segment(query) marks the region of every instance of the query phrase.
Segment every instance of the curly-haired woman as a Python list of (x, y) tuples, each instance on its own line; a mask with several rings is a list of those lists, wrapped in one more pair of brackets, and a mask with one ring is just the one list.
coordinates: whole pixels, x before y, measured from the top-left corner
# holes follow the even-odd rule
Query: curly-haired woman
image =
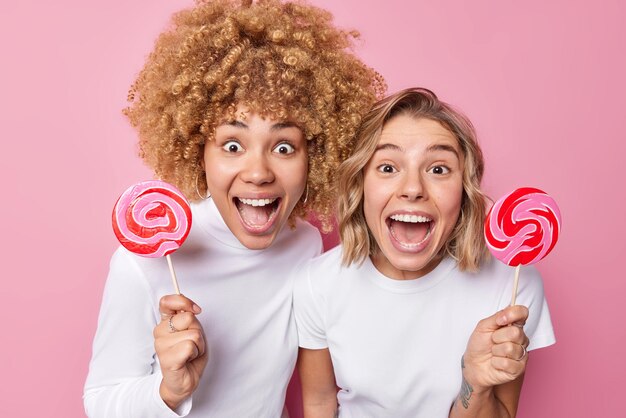
[(338, 164), (349, 155), (362, 116), (386, 88), (380, 76), (347, 51), (356, 34), (334, 28), (331, 14), (309, 5), (271, 0), (258, 2), (198, 1), (195, 7), (175, 14), (170, 28), (161, 35), (129, 94), (130, 106), (124, 111), (139, 133), (141, 155), (158, 177), (179, 187), (191, 199), (194, 224), (185, 245), (176, 253), (177, 270), (187, 296), (169, 295), (166, 260), (140, 258), (121, 248), (114, 253), (104, 294), (84, 398), (86, 410), (90, 417), (214, 416), (219, 417), (279, 417), (283, 411), (285, 393), (297, 355), (297, 337), (291, 311), (291, 272), (297, 264), (320, 253), (322, 246), (318, 231), (300, 219), (314, 211), (326, 230), (330, 227), (334, 198), (333, 176)]

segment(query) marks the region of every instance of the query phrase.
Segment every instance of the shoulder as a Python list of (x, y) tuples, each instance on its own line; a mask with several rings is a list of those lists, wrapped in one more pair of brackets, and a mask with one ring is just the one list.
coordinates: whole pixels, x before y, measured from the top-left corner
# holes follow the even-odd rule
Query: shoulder
[[(518, 292), (526, 291), (543, 294), (543, 281), (541, 275), (534, 265), (528, 265), (526, 266), (521, 266), (519, 276), (519, 285)], [(505, 264), (492, 257), (481, 270), (484, 273), (501, 280), (505, 280), (510, 279), (511, 284), (514, 279), (516, 267), (512, 267)]]
[(533, 305), (541, 304), (545, 304), (545, 298), (543, 280), (541, 274), (533, 265), (521, 267), (520, 272), (518, 292), (518, 301), (532, 309)]
[[(507, 265), (492, 257), (490, 257), (481, 264), (479, 272), (475, 275), (487, 278), (505, 279), (514, 277), (516, 268)], [(536, 286), (542, 283), (542, 279), (540, 274), (536, 268), (532, 265), (520, 266), (520, 277), (527, 277), (526, 282), (530, 285)]]
[(316, 309), (325, 305), (329, 298), (332, 298), (337, 295), (336, 287), (345, 278), (342, 272), (343, 268), (341, 265), (341, 247), (338, 246), (317, 257), (304, 261), (296, 270), (294, 285), (294, 308), (301, 309), (305, 306), (316, 307)]
[(120, 246), (112, 255), (102, 298), (101, 315), (106, 317), (118, 315), (143, 316), (147, 318), (152, 318), (152, 314), (156, 308), (154, 281), (153, 269), (146, 269), (144, 263), (157, 259), (151, 259), (138, 256)]
[(111, 273), (121, 272), (125, 272), (128, 274), (141, 274), (142, 270), (140, 261), (140, 257), (127, 250), (123, 246), (119, 246), (113, 254), (110, 261), (109, 268), (109, 276), (111, 276)]
[[(480, 273), (476, 274), (484, 280), (494, 284), (499, 282), (498, 289), (502, 293), (501, 305), (506, 306), (505, 304), (510, 302), (514, 281), (516, 267), (512, 267), (505, 264), (492, 257), (481, 265)], [(538, 270), (532, 265), (520, 267), (518, 288), (517, 293), (517, 301), (521, 304), (530, 305), (535, 301), (543, 300), (544, 296), (544, 290), (542, 277)]]
[(107, 279), (107, 287), (120, 287), (126, 291), (133, 292), (139, 291), (152, 293), (153, 281), (163, 280), (161, 276), (168, 273), (166, 261), (163, 257), (155, 258), (142, 257), (131, 252), (120, 245), (112, 255), (109, 267), (109, 273)]
[(334, 277), (346, 268), (341, 264), (342, 256), (342, 247), (339, 245), (316, 257), (308, 261), (307, 265), (307, 269), (310, 275), (329, 277)]
[(349, 283), (354, 275), (352, 273), (358, 269), (355, 265), (346, 267), (342, 265), (342, 247), (339, 245), (322, 254), (307, 261), (301, 265), (299, 277), (297, 279), (298, 282), (306, 282), (306, 286), (316, 293), (326, 293), (331, 292), (339, 286)]

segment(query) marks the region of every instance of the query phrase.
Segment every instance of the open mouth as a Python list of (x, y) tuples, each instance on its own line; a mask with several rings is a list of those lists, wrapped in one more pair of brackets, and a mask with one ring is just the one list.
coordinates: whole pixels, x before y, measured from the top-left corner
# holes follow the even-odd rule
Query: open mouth
[(428, 217), (419, 215), (403, 214), (395, 214), (386, 219), (390, 233), (397, 244), (404, 249), (411, 250), (416, 250), (421, 249), (428, 240), (434, 227), (434, 221)]
[(258, 199), (240, 198), (238, 197), (233, 199), (234, 202), (237, 208), (244, 227), (251, 232), (263, 232), (269, 229), (272, 225), (281, 202), (281, 198), (270, 198)]

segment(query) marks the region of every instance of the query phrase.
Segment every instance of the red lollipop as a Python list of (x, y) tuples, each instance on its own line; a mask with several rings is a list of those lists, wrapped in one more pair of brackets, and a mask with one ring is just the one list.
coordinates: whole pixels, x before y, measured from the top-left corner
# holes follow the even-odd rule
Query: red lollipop
[(498, 200), (490, 210), (485, 221), (484, 230), (487, 245), (491, 253), (502, 262), (511, 266), (516, 266), (514, 287), (511, 306), (515, 304), (520, 266), (536, 263), (547, 255), (554, 247), (560, 234), (561, 222), (561, 217), (559, 209), (555, 201), (543, 191), (535, 188), (525, 187), (516, 190)]
[(153, 180), (138, 183), (130, 187), (123, 193), (115, 204), (112, 216), (114, 232), (121, 244), (130, 251), (136, 254), (147, 257), (157, 257), (166, 256), (176, 293), (180, 293), (171, 259), (169, 255), (180, 247), (188, 235), (191, 225), (191, 212), (188, 202), (180, 191), (173, 186), (163, 181)]

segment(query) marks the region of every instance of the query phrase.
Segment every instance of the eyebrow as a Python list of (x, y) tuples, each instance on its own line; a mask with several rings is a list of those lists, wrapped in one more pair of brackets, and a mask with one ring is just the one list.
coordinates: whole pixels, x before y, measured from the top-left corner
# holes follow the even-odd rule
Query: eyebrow
[[(426, 150), (426, 152), (445, 151), (453, 153), (459, 160), (460, 156), (458, 152), (453, 146), (446, 144), (434, 144), (429, 146)], [(385, 143), (377, 145), (375, 152), (382, 150), (389, 150), (401, 152), (405, 152), (403, 148), (395, 144), (389, 143)]]
[(296, 128), (300, 129), (300, 128), (297, 124), (292, 122), (287, 121), (285, 122), (280, 122), (273, 125), (272, 125), (271, 129), (272, 131), (276, 131), (289, 128)]
[(460, 156), (458, 152), (455, 147), (452, 146), (447, 144), (433, 144), (427, 148), (427, 152), (442, 151), (447, 151), (453, 153), (460, 161)]
[(382, 143), (384, 144), (380, 144), (376, 147), (375, 152), (382, 150), (387, 150), (398, 151), (402, 152), (403, 148), (395, 144), (389, 143)]
[(237, 120), (231, 120), (233, 121), (230, 121), (223, 123), (223, 125), (227, 125), (239, 128), (248, 129), (248, 124), (247, 126), (244, 122)]
[[(295, 127), (295, 128), (299, 128), (299, 126), (292, 122), (279, 122), (272, 125), (270, 129), (272, 131), (278, 131), (283, 129)], [(224, 125), (232, 126), (238, 128), (249, 129), (248, 125), (242, 121), (238, 120), (233, 120), (228, 122), (224, 123)]]

